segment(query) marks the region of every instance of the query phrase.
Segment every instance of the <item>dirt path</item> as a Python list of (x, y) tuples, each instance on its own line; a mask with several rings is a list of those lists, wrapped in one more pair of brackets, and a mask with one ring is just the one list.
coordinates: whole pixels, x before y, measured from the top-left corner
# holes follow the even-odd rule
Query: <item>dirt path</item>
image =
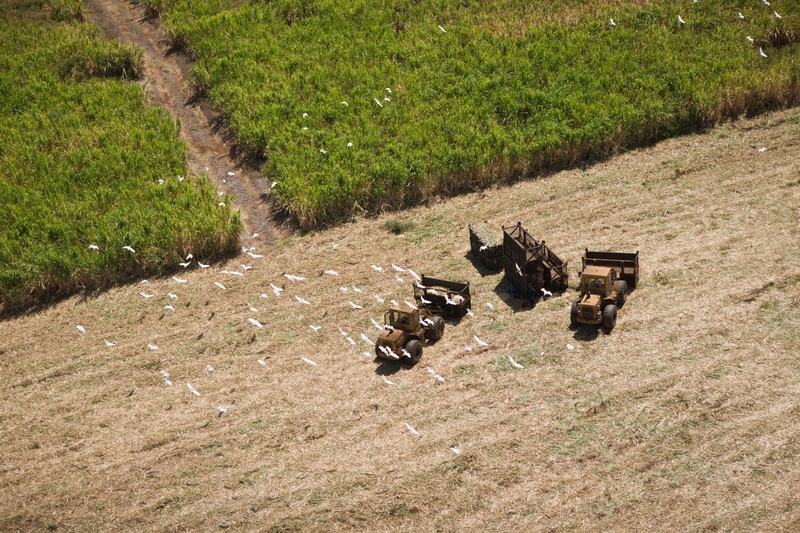
[(192, 175), (208, 175), (219, 189), (236, 195), (235, 207), (240, 208), (245, 228), (243, 238), (244, 244), (253, 245), (253, 233), (259, 233), (258, 242), (272, 243), (280, 236), (270, 206), (261, 200), (269, 190), (269, 183), (259, 171), (239, 163), (231, 156), (231, 147), (214, 126), (216, 115), (208, 106), (197, 103), (189, 86), (190, 64), (186, 57), (179, 53), (173, 53), (158, 21), (147, 17), (140, 6), (121, 0), (86, 0), (89, 18), (100, 27), (106, 37), (127, 44), (135, 44), (144, 50), (145, 74), (142, 83), (147, 91), (151, 104), (162, 107), (181, 122), (181, 135), (190, 148), (188, 167)]

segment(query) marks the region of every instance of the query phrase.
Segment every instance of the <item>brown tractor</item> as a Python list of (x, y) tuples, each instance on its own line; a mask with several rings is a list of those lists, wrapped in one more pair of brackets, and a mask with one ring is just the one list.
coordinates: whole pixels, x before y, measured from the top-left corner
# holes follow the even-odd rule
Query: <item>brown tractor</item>
[(377, 356), (384, 359), (397, 361), (404, 357), (410, 359), (411, 364), (416, 364), (422, 356), (423, 346), (427, 340), (435, 341), (441, 338), (444, 332), (445, 321), (443, 317), (435, 315), (426, 309), (414, 308), (405, 305), (401, 305), (390, 308), (385, 314), (385, 332), (377, 339), (375, 351)]
[(639, 272), (638, 253), (591, 252), (587, 250), (583, 260), (583, 269), (580, 275), (580, 299), (573, 303), (571, 311), (571, 324), (575, 326), (582, 324), (600, 324), (609, 331), (615, 326), (618, 308), (623, 306), (627, 298), (628, 289), (636, 287)]

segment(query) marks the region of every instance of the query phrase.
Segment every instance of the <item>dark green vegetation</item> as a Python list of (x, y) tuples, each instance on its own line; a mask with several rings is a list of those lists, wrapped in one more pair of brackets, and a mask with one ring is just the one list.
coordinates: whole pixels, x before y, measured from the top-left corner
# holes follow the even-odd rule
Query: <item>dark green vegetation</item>
[(395, 0), (388, 2), (317, 0), (231, 1), (143, 0), (152, 10), (161, 14), (173, 41), (196, 57), (195, 88), (215, 101), (245, 149), (266, 159), (264, 172), (279, 183), (274, 190), (279, 203), (306, 227), (415, 202), (430, 196), (512, 180), (546, 168), (604, 155), (712, 124), (720, 120), (796, 102), (798, 92), (800, 7), (797, 3), (723, 0), (634, 0), (612, 8), (606, 1), (495, 0), (483, 2), (456, 0)]
[[(140, 50), (102, 41), (94, 27), (82, 22), (80, 3), (64, 0), (52, 3), (15, 1), (0, 8), (0, 305), (8, 309), (83, 287), (95, 287), (121, 278), (158, 273), (173, 266), (189, 251), (202, 258), (233, 251), (238, 245), (239, 218), (226, 206), (218, 206), (219, 200), (211, 186), (202, 180), (177, 180), (186, 173), (186, 147), (179, 137), (179, 125), (161, 111), (148, 107), (142, 87), (128, 80), (139, 75), (142, 63)], [(123, 250), (123, 246), (131, 246), (137, 254)]]

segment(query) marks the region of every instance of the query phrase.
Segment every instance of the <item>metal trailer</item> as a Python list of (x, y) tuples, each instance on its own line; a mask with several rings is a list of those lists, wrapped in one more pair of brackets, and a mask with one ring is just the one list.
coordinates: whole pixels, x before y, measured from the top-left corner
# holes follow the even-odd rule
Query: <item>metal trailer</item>
[(459, 318), (463, 317), (471, 306), (471, 300), (469, 282), (464, 283), (444, 280), (422, 275), (422, 281), (414, 284), (414, 297), (417, 303), (418, 307), (427, 309), (437, 315)]
[(504, 261), (505, 273), (512, 284), (524, 297), (532, 299), (538, 296), (539, 291), (543, 288), (553, 291), (561, 291), (566, 289), (568, 284), (567, 262), (558, 258), (546, 244), (535, 239), (519, 223), (514, 226), (503, 227), (504, 239)]
[(616, 252), (605, 252), (589, 251), (587, 247), (585, 254), (582, 258), (582, 271), (591, 266), (607, 267), (616, 270), (616, 278), (625, 280), (629, 289), (634, 289), (637, 285), (639, 277), (639, 252), (632, 253)]
[(481, 222), (473, 225), (469, 225), (470, 242), (472, 252), (479, 258), (484, 266), (490, 270), (498, 270), (502, 269), (504, 265), (503, 242), (499, 237), (500, 233), (492, 229), (486, 222)]

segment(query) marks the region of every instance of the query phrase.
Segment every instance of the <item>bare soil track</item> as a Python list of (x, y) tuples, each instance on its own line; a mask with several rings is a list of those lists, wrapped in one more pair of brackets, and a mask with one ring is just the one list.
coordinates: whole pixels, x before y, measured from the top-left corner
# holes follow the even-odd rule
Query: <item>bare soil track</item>
[(190, 149), (189, 170), (192, 175), (208, 175), (221, 190), (235, 195), (235, 206), (240, 209), (245, 227), (245, 243), (253, 233), (259, 233), (261, 241), (274, 242), (279, 236), (270, 206), (262, 200), (269, 191), (269, 183), (260, 172), (233, 156), (231, 142), (224, 138), (225, 132), (217, 126), (219, 118), (209, 105), (198, 102), (187, 82), (190, 75), (190, 63), (186, 57), (174, 51), (161, 30), (159, 21), (146, 15), (144, 9), (137, 5), (121, 0), (86, 0), (89, 18), (100, 27), (107, 39), (116, 39), (125, 44), (135, 44), (144, 51), (145, 73), (142, 83), (146, 88), (151, 104), (161, 107), (180, 121), (182, 137)]

